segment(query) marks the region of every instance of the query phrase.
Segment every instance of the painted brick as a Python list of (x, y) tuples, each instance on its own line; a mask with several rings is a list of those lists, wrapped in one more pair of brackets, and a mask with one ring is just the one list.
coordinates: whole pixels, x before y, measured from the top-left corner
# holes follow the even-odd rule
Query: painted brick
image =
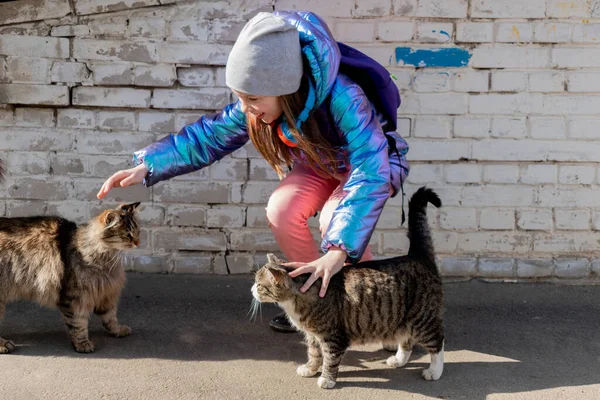
[(545, 18), (546, 0), (532, 0), (528, 1), (512, 0), (496, 1), (498, 0), (471, 0), (471, 17), (480, 18)]
[(530, 251), (531, 243), (531, 238), (529, 235), (515, 232), (472, 232), (459, 235), (458, 247), (460, 251), (468, 252), (513, 253), (524, 254)]
[(7, 77), (11, 83), (28, 83), (49, 84), (51, 81), (50, 70), (52, 63), (50, 60), (42, 58), (9, 57), (6, 61)]
[(159, 202), (170, 203), (176, 202), (181, 203), (227, 203), (230, 197), (231, 189), (230, 185), (223, 183), (207, 183), (199, 182), (192, 185), (186, 182), (179, 182), (174, 181), (170, 182), (166, 182), (154, 188), (154, 200)]
[(391, 4), (390, 0), (371, 0), (367, 2), (358, 2), (355, 6), (351, 13), (353, 17), (379, 17), (386, 16), (390, 15), (392, 11)]
[(600, 139), (600, 131), (597, 126), (600, 126), (600, 119), (594, 118), (570, 118), (568, 121), (568, 125), (569, 137), (573, 139), (594, 140)]
[(207, 230), (189, 227), (187, 228), (156, 229), (152, 232), (154, 245), (155, 249), (167, 251), (172, 250), (211, 251), (222, 251), (226, 250), (227, 242), (225, 234), (217, 230)]
[(510, 209), (500, 208), (483, 208), (480, 213), (480, 219), (479, 223), (481, 229), (490, 230), (510, 230), (514, 229), (515, 225), (515, 214), (514, 210)]
[(487, 92), (489, 89), (489, 72), (485, 71), (476, 71), (473, 70), (465, 72), (457, 72), (454, 76), (454, 90), (458, 92)]
[(591, 267), (590, 262), (587, 258), (564, 258), (560, 257), (555, 260), (555, 273), (557, 277), (562, 278), (568, 278), (572, 279), (581, 278), (585, 278), (589, 275), (591, 271)]
[(451, 126), (452, 120), (448, 117), (423, 116), (416, 119), (414, 131), (414, 137), (421, 138), (447, 138), (451, 137)]
[(420, 17), (450, 18), (466, 18), (467, 16), (468, 0), (447, 0), (443, 1), (437, 0), (419, 0), (415, 16)]
[(566, 184), (591, 184), (595, 182), (596, 168), (590, 165), (561, 165), (559, 168), (559, 183)]
[(185, 20), (174, 20), (170, 22), (169, 28), (168, 39), (174, 41), (207, 41), (210, 29), (210, 25), (208, 21), (195, 21), (187, 19)]
[(501, 23), (497, 25), (496, 40), (498, 42), (516, 43), (521, 42), (531, 42), (533, 38), (533, 25), (526, 23)]
[(481, 167), (476, 164), (453, 164), (445, 166), (445, 174), (446, 182), (451, 183), (479, 183), (481, 180)]
[(540, 72), (533, 72), (529, 73), (529, 90), (532, 92), (562, 92), (565, 87), (565, 78), (563, 73), (558, 71), (544, 71)]
[(544, 43), (563, 43), (570, 42), (571, 36), (572, 24), (549, 22), (545, 22), (543, 23), (536, 23), (534, 27), (534, 41)]
[(54, 114), (54, 110), (50, 109), (38, 108), (17, 108), (15, 111), (15, 125), (19, 126), (28, 127), (37, 127), (52, 128), (55, 124)]
[(456, 29), (456, 42), (459, 43), (463, 42), (470, 43), (476, 43), (493, 42), (493, 24), (484, 22), (467, 22), (465, 23), (458, 23)]
[(213, 164), (209, 168), (210, 177), (214, 180), (246, 181), (248, 177), (248, 166), (247, 160), (229, 158), (225, 158)]
[(69, 89), (65, 86), (44, 85), (22, 84), (0, 84), (0, 104), (4, 103), (11, 104), (53, 105), (64, 106), (69, 105)]
[(577, 253), (596, 252), (598, 241), (600, 238), (596, 232), (592, 233), (586, 232), (555, 232), (552, 234), (546, 234), (537, 236), (534, 240), (534, 245), (533, 249), (535, 252), (546, 253), (553, 255), (569, 253)]
[(421, 23), (417, 25), (416, 37), (416, 41), (420, 42), (429, 43), (446, 43), (452, 41), (453, 33), (453, 23)]
[(61, 26), (53, 26), (51, 30), (51, 36), (56, 37), (67, 37), (84, 36), (88, 36), (90, 33), (90, 28), (86, 25), (63, 25)]
[(71, 109), (59, 109), (57, 112), (57, 126), (63, 128), (92, 128), (96, 126), (96, 114), (92, 111), (81, 109)]
[(123, 107), (142, 108), (147, 108), (150, 106), (151, 90), (127, 88), (110, 88), (88, 87), (77, 87), (73, 89), (73, 104), (83, 106)]
[(223, 88), (201, 88), (199, 89), (180, 89), (176, 90), (166, 89), (155, 89), (152, 100), (152, 104), (154, 108), (172, 108), (195, 109), (220, 109), (226, 106), (230, 101), (230, 90)]
[(58, 61), (53, 63), (51, 71), (51, 82), (77, 83), (85, 81), (89, 78), (90, 73), (85, 64), (84, 63), (70, 62), (62, 62)]
[(600, 92), (600, 73), (594, 72), (570, 72), (567, 76), (567, 87), (569, 92)]
[(553, 226), (553, 216), (551, 210), (538, 209), (536, 210), (520, 210), (518, 213), (517, 228), (524, 230), (551, 230)]
[(534, 192), (532, 188), (523, 186), (511, 185), (488, 185), (484, 186), (464, 186), (461, 195), (461, 205), (469, 207), (481, 207), (490, 206), (507, 207), (511, 206), (520, 207), (525, 207), (533, 205)]
[(555, 223), (556, 229), (565, 230), (590, 230), (590, 212), (589, 210), (555, 209)]
[(119, 170), (130, 168), (130, 157), (125, 155), (121, 156), (109, 156), (103, 155), (101, 156), (87, 156), (86, 160), (89, 165), (88, 171), (91, 176), (103, 177), (107, 177)]
[(155, 43), (138, 41), (132, 42), (127, 41), (111, 40), (85, 39), (73, 39), (73, 57), (80, 61), (85, 60), (112, 61), (125, 61), (149, 63), (153, 63), (157, 61), (157, 49)]
[(462, 231), (477, 230), (477, 222), (476, 211), (475, 209), (453, 208), (444, 207), (440, 213), (440, 227), (445, 230)]
[(96, 85), (132, 85), (134, 81), (134, 69), (135, 67), (133, 63), (121, 63), (113, 62), (111, 63), (89, 63), (92, 74), (93, 83)]
[(49, 170), (49, 162), (47, 154), (43, 153), (33, 152), (24, 153), (20, 152), (10, 152), (7, 159), (7, 163), (10, 167), (10, 171), (11, 175), (33, 175), (48, 174)]
[(177, 205), (168, 206), (166, 217), (169, 224), (175, 226), (186, 226), (207, 227), (207, 207), (203, 206)]
[(97, 113), (97, 127), (110, 130), (134, 130), (136, 127), (136, 117), (135, 113), (126, 111), (111, 111), (109, 112), (101, 111)]
[(231, 46), (218, 44), (193, 43), (163, 42), (158, 45), (158, 61), (165, 63), (183, 63), (213, 65), (225, 65)]
[(488, 165), (484, 166), (483, 171), (483, 182), (487, 183), (491, 183), (514, 184), (518, 182), (519, 170), (518, 165), (499, 164), (497, 165)]
[(566, 125), (565, 120), (561, 117), (529, 117), (530, 125), (530, 136), (535, 139), (566, 139)]
[[(550, 66), (550, 49), (542, 47), (533, 47), (499, 46), (495, 47), (479, 46), (473, 50), (473, 55), (470, 61), (470, 66), (474, 68), (526, 68), (535, 69), (544, 68)], [(555, 57), (554, 52), (560, 49), (553, 49), (553, 57)]]
[[(336, 39), (345, 42), (364, 42), (369, 43), (373, 41), (374, 33), (374, 24), (371, 22), (357, 22), (352, 21), (348, 22), (338, 22), (336, 25)], [(406, 40), (410, 40), (410, 36), (409, 38)]]
[(173, 113), (149, 112), (139, 112), (138, 118), (139, 130), (144, 131), (151, 132), (155, 132), (170, 133), (175, 131), (175, 117)]
[(209, 41), (213, 42), (222, 43), (231, 42), (229, 43), (234, 43), (245, 25), (247, 21), (243, 20), (234, 20), (229, 19), (225, 20), (216, 20), (212, 21), (211, 26), (211, 30), (209, 34)]
[[(376, 39), (383, 42), (408, 42), (414, 37), (414, 23), (405, 21), (396, 21), (390, 22), (386, 21), (377, 23)], [(336, 26), (337, 31), (339, 32), (339, 22)]]
[(560, 68), (594, 68), (600, 66), (600, 49), (587, 47), (579, 48), (568, 47), (564, 48), (552, 48), (552, 66)]
[(279, 248), (270, 230), (244, 229), (236, 230), (231, 233), (230, 244), (231, 242), (231, 249), (237, 251), (277, 251)]
[(477, 265), (478, 275), (482, 277), (489, 278), (505, 278), (514, 276), (515, 262), (513, 259), (494, 258), (479, 258)]
[(193, 256), (182, 254), (180, 254), (173, 260), (174, 264), (173, 272), (177, 274), (204, 274), (217, 273), (213, 268), (212, 262), (212, 258), (210, 255), (202, 256)]
[(443, 166), (439, 164), (411, 164), (411, 170), (408, 176), (408, 182), (418, 184), (438, 183), (438, 184), (443, 182)]
[(0, 35), (0, 53), (7, 56), (24, 57), (29, 57), (33, 55), (40, 58), (49, 58), (64, 59), (69, 58), (69, 39), (46, 37), (24, 36)]
[(446, 258), (443, 258), (441, 264), (440, 268), (442, 276), (449, 277), (462, 277), (471, 276), (475, 275), (477, 259), (475, 258), (459, 258), (450, 257)]
[(600, 24), (577, 24), (573, 26), (573, 30), (572, 41), (575, 43), (597, 43), (600, 39)]
[(123, 154), (131, 156), (131, 149), (141, 149), (153, 142), (156, 137), (152, 134), (147, 134), (138, 132), (132, 133), (106, 134), (100, 134), (96, 131), (86, 131), (77, 131), (77, 152), (80, 154)]
[(216, 75), (214, 68), (206, 67), (192, 67), (188, 68), (179, 68), (177, 71), (177, 78), (180, 83), (184, 86), (195, 87), (210, 87), (215, 85)]
[(535, 107), (542, 107), (537, 103), (541, 103), (542, 98), (538, 96), (528, 94), (521, 93), (517, 94), (489, 94), (471, 95), (469, 99), (469, 109), (472, 114), (526, 114), (531, 112)]
[(273, 168), (263, 159), (249, 159), (250, 165), (249, 179), (252, 181), (262, 181), (266, 180), (279, 181), (279, 177)]
[(129, 27), (130, 33), (132, 37), (157, 38), (162, 38), (166, 37), (166, 29), (167, 21), (162, 18), (151, 18), (145, 17), (143, 18), (131, 18), (129, 21)]
[(518, 278), (540, 278), (549, 277), (554, 274), (554, 261), (551, 259), (518, 259), (517, 262), (517, 266), (516, 270)]
[(176, 79), (176, 71), (174, 65), (160, 64), (159, 65), (147, 66), (138, 66), (135, 70), (135, 77), (134, 82), (136, 86), (168, 87), (172, 86)]
[(111, 15), (110, 16), (92, 17), (93, 19), (88, 22), (88, 26), (90, 29), (90, 34), (93, 36), (105, 38), (112, 37), (119, 38), (127, 35), (128, 25), (128, 20), (125, 16)]
[(239, 228), (244, 226), (245, 220), (245, 208), (237, 206), (213, 206), (207, 210), (207, 226), (210, 228), (219, 228), (223, 227), (230, 228)]
[(268, 222), (266, 216), (265, 205), (255, 206), (247, 206), (246, 221), (246, 226), (252, 228), (268, 228)]
[(492, 91), (515, 92), (526, 91), (528, 87), (528, 76), (525, 72), (503, 71), (497, 71), (492, 73)]
[(159, 0), (146, 0), (142, 1), (132, 0), (103, 0), (100, 2), (96, 0), (78, 0), (75, 5), (76, 14), (80, 15), (93, 14), (107, 12), (111, 12), (141, 7), (145, 7), (160, 4)]
[(399, 114), (438, 114), (442, 115), (447, 114), (463, 114), (467, 112), (467, 104), (468, 100), (467, 95), (451, 93), (416, 93), (404, 98), (404, 104), (398, 109)]
[(527, 136), (527, 127), (525, 118), (501, 117), (493, 117), (491, 127), (491, 136), (498, 138), (523, 138)]
[(450, 90), (451, 76), (448, 72), (426, 72), (418, 71), (413, 78), (411, 86), (414, 91), (419, 92), (446, 92)]

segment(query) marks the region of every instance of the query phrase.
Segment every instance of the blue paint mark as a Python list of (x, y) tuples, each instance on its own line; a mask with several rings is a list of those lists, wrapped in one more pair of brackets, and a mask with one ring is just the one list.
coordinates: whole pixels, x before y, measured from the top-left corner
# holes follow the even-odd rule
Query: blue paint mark
[(472, 55), (468, 50), (459, 48), (416, 49), (405, 47), (397, 47), (395, 50), (396, 62), (400, 65), (410, 65), (420, 67), (462, 67), (467, 66)]
[(448, 37), (449, 39), (450, 37), (450, 36), (446, 31), (440, 30), (440, 33)]

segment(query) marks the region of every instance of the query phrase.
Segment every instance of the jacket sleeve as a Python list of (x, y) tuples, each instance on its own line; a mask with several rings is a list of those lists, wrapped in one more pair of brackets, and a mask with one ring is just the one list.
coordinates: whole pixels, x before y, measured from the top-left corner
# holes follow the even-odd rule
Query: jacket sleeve
[(350, 172), (344, 187), (344, 196), (334, 212), (330, 223), (322, 242), (322, 249), (326, 251), (334, 245), (346, 251), (349, 262), (355, 263), (360, 260), (371, 237), (385, 203), (390, 196), (392, 190), (388, 152), (388, 143), (374, 110), (363, 91), (355, 83), (340, 89), (333, 88), (330, 110), (337, 126), (345, 139), (345, 147), (348, 157)]
[(240, 101), (227, 106), (219, 113), (204, 115), (196, 122), (186, 126), (176, 134), (171, 134), (145, 148), (134, 153), (133, 164), (138, 165), (143, 162), (149, 170), (143, 184), (150, 187), (160, 181), (195, 171), (207, 166), (229, 154), (243, 146), (249, 139), (247, 131), (246, 116), (241, 110)]

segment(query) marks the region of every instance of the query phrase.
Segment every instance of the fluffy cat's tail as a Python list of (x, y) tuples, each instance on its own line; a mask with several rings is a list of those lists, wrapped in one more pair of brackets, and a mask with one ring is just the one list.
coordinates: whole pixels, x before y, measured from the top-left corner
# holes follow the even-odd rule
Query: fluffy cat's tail
[(409, 202), (408, 236), (410, 240), (410, 244), (408, 256), (412, 258), (421, 260), (435, 266), (435, 256), (434, 249), (426, 213), (428, 202), (439, 208), (442, 204), (440, 199), (434, 191), (425, 187), (421, 187), (414, 193)]

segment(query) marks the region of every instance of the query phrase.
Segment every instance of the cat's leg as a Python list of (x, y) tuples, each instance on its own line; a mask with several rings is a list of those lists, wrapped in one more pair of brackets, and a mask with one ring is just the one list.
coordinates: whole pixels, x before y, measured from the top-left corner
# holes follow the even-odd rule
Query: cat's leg
[(403, 335), (399, 337), (397, 343), (397, 351), (395, 355), (391, 356), (386, 360), (386, 364), (391, 367), (401, 367), (405, 365), (409, 360), (412, 353), (412, 349), (414, 344), (413, 339), (407, 336)]
[(297, 374), (303, 377), (311, 377), (317, 374), (320, 367), (321, 367), (323, 360), (321, 349), (318, 341), (315, 337), (311, 335), (307, 335), (306, 340), (307, 344), (308, 356), (308, 360), (306, 364), (300, 365), (297, 369)]
[(437, 321), (429, 331), (428, 333), (421, 335), (421, 339), (419, 342), (428, 352), (431, 358), (430, 366), (422, 372), (423, 378), (427, 380), (438, 380), (441, 376), (443, 372), (444, 362), (444, 333), (442, 321)]
[(396, 340), (392, 339), (386, 339), (382, 340), (382, 346), (384, 350), (392, 352), (396, 352), (398, 349), (398, 344)]
[(73, 303), (68, 304), (60, 304), (59, 308), (68, 331), (74, 350), (80, 353), (89, 353), (94, 352), (95, 346), (93, 342), (89, 340), (88, 333), (88, 325), (90, 313), (89, 311)]
[[(0, 337), (0, 354), (6, 354), (11, 352), (15, 350), (16, 346), (13, 342)], [(1, 322), (4, 316), (5, 312), (5, 304), (0, 302), (0, 322)]]
[(346, 338), (339, 336), (327, 338), (321, 342), (321, 347), (323, 358), (323, 368), (322, 373), (317, 382), (318, 386), (325, 389), (330, 389), (335, 386), (338, 372), (341, 361), (350, 344)]
[(118, 298), (115, 300), (108, 300), (94, 310), (94, 313), (100, 317), (102, 321), (104, 327), (112, 336), (120, 338), (128, 336), (132, 333), (132, 329), (128, 326), (119, 324), (117, 317), (117, 308)]

